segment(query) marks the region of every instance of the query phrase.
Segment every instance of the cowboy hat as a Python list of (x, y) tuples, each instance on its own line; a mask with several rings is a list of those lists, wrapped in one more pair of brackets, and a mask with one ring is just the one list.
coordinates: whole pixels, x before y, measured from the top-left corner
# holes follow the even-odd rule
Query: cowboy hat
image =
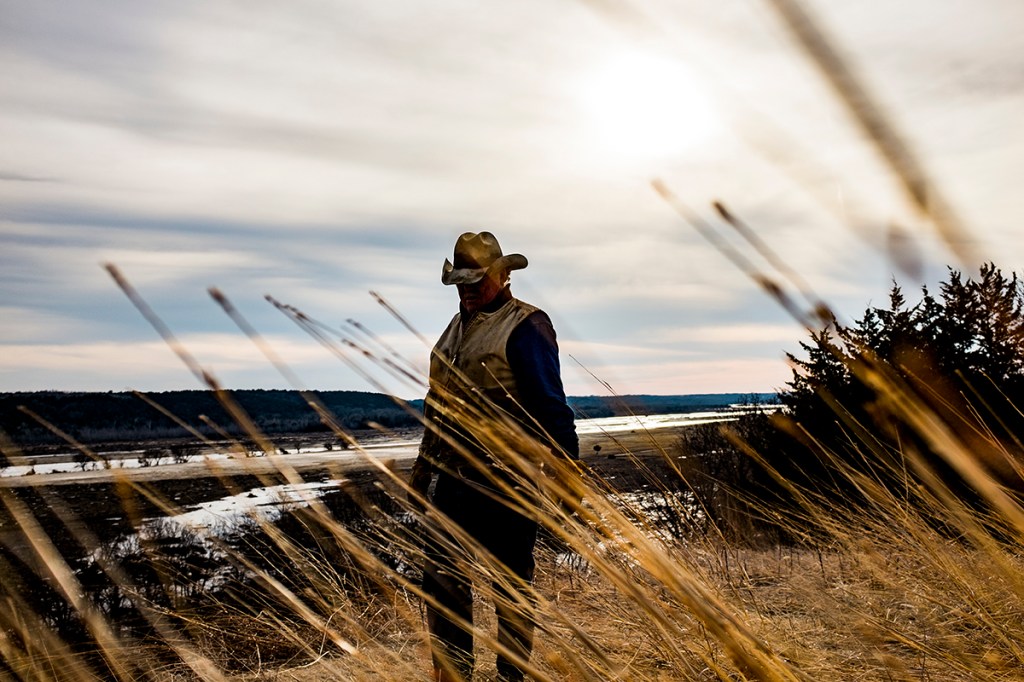
[(441, 280), (445, 285), (460, 284), (474, 284), (484, 278), (489, 272), (506, 268), (511, 270), (526, 268), (528, 264), (526, 257), (520, 254), (503, 255), (499, 243), (492, 233), (484, 231), (479, 233), (467, 232), (462, 234), (455, 244), (453, 257), (454, 263), (446, 259), (442, 271)]

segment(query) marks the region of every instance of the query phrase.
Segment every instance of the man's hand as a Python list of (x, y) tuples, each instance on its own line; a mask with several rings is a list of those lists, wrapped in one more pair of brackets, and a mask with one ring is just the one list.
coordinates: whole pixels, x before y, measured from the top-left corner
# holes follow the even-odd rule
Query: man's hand
[(410, 486), (414, 492), (409, 495), (409, 500), (413, 507), (421, 513), (424, 512), (426, 507), (424, 501), (427, 497), (433, 471), (433, 467), (421, 456), (416, 459), (413, 466), (410, 477)]
[(562, 459), (553, 464), (546, 464), (545, 468), (548, 475), (560, 484), (557, 503), (559, 507), (567, 516), (571, 516), (579, 507), (583, 498), (584, 486), (583, 476), (586, 472), (585, 465), (579, 460)]

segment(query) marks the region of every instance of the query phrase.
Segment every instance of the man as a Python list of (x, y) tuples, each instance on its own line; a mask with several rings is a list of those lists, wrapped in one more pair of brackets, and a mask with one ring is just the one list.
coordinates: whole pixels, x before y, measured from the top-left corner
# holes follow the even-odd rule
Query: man
[(499, 647), (497, 661), (499, 679), (513, 681), (525, 679), (518, 661), (528, 660), (532, 647), (534, 623), (529, 606), (538, 523), (514, 508), (516, 493), (529, 487), (516, 471), (515, 459), (540, 444), (563, 458), (578, 459), (578, 440), (561, 381), (556, 337), (548, 314), (511, 296), (509, 272), (527, 267), (528, 260), (520, 254), (504, 255), (495, 237), (490, 232), (464, 233), (457, 240), (452, 261), (445, 260), (441, 281), (457, 287), (461, 308), (439, 339), (431, 355), (430, 386), (425, 403), (426, 432), (411, 476), (412, 487), (425, 497), (434, 473), (438, 474), (431, 503), (450, 524), (434, 523), (426, 544), (423, 589), (428, 598), (427, 613), (435, 681), (470, 680), (473, 666), (472, 583), (467, 571), (467, 561), (486, 561), (493, 571)]

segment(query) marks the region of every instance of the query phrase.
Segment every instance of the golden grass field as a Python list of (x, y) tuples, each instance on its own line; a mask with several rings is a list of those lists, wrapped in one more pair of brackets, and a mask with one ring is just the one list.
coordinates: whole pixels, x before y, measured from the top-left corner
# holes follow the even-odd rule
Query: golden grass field
[[(878, 518), (820, 519), (829, 529), (828, 539), (814, 547), (782, 545), (755, 548), (721, 540), (713, 531), (677, 536), (643, 517), (644, 502), (627, 494), (639, 491), (657, 497), (670, 488), (677, 431), (667, 429), (585, 439), (584, 448), (602, 444), (601, 455), (589, 455), (585, 502), (579, 513), (590, 525), (562, 517), (549, 527), (574, 525), (576, 530), (557, 540), (551, 532), (538, 551), (537, 595), (541, 600), (540, 629), (532, 662), (539, 680), (706, 680), (721, 679), (888, 680), (1010, 680), (1022, 677), (1021, 558), (1014, 542), (974, 543), (936, 533), (926, 521), (879, 496)], [(166, 663), (126, 676), (162, 680), (426, 680), (430, 670), (420, 596), (400, 575), (381, 572), (355, 594), (299, 546), (295, 560), (323, 573), (323, 591), (308, 595), (279, 594), (292, 614), (283, 621), (280, 614), (227, 612), (205, 622), (177, 621), (171, 631), (191, 633), (193, 664)], [(53, 644), (42, 643), (43, 651), (19, 660), (28, 668), (7, 668), (21, 679), (97, 679)], [(129, 668), (156, 645), (125, 641), (105, 655)], [(493, 610), (485, 587), (475, 604), (480, 633), (494, 632)], [(485, 641), (478, 644), (477, 680), (493, 679), (494, 651)], [(339, 544), (356, 553), (356, 546), (333, 521), (322, 521)], [(402, 473), (393, 478), (373, 476), (400, 497)], [(681, 513), (678, 497), (662, 496), (663, 506)], [(5, 651), (8, 666), (20, 663), (8, 639)], [(361, 557), (368, 571), (380, 570), (371, 557)], [(362, 489), (374, 488), (369, 479), (359, 478)], [(488, 568), (473, 569), (482, 577)]]
[[(881, 423), (896, 421), (977, 492), (978, 504), (959, 499), (911, 445), (894, 449), (867, 471), (846, 465), (842, 456), (819, 447), (815, 452), (862, 503), (855, 507), (782, 478), (777, 481), (799, 505), (784, 516), (767, 505), (756, 510), (790, 532), (790, 543), (729, 536), (713, 520), (696, 514), (671, 431), (626, 434), (586, 459), (590, 472), (576, 470), (491, 405), (464, 401), (449, 416), (468, 425), (507, 471), (491, 483), (544, 528), (538, 571), (529, 608), (539, 624), (535, 654), (523, 664), (534, 679), (545, 682), (625, 680), (902, 681), (1024, 681), (1024, 508), (1018, 494), (990, 475), (983, 453), (1020, 474), (1020, 441), (1006, 442), (934, 411), (922, 395), (864, 351), (850, 369), (870, 392)], [(349, 510), (361, 512), (346, 518), (317, 498), (283, 522), (253, 521), (254, 548), (218, 544), (242, 590), (214, 594), (215, 580), (197, 589), (191, 574), (166, 561), (166, 547), (144, 537), (130, 553), (113, 557), (103, 551), (103, 517), (90, 518), (54, 492), (58, 487), (0, 486), (3, 511), (0, 598), (0, 680), (390, 680), (401, 682), (430, 679), (421, 592), (414, 570), (424, 533), (459, 532), (407, 486), (407, 461), (384, 462), (366, 456)], [(896, 184), (954, 254), (963, 255), (966, 230), (914, 154), (798, 2), (774, 0), (771, 4), (889, 170)], [(719, 203), (719, 214), (770, 267), (763, 272), (678, 200), (662, 181), (653, 186), (674, 209), (811, 332), (836, 319), (779, 257)], [(152, 511), (179, 512), (191, 478), (174, 482), (121, 472), (102, 491), (129, 527)], [(478, 680), (494, 679), (493, 582), (507, 580), (499, 566), (464, 538), (463, 569), (478, 575)], [(215, 393), (249, 439), (268, 455), (278, 452), (206, 371), (190, 356), (112, 265), (111, 275), (197, 377)], [(210, 468), (201, 477), (235, 493), (252, 484), (297, 484), (324, 471), (323, 464), (269, 456), (244, 477)], [(869, 459), (876, 453), (878, 424), (850, 424), (850, 448)], [(350, 438), (311, 393), (308, 404), (340, 439)], [(760, 453), (733, 433), (733, 447), (771, 467)], [(791, 433), (811, 438), (783, 415), (776, 422)], [(94, 556), (94, 573), (86, 572), (76, 557)], [(294, 309), (283, 311), (310, 328), (310, 320)], [(18, 457), (16, 445), (2, 442), (4, 455)], [(153, 578), (144, 585), (129, 568)], [(218, 293), (228, 315), (237, 315)]]
[[(972, 451), (893, 378), (867, 366), (859, 369), (922, 427), (921, 434), (984, 493), (987, 505), (981, 509), (957, 500), (921, 467), (917, 481), (896, 492), (836, 460), (834, 474), (857, 486), (871, 503), (854, 511), (794, 488), (803, 509), (778, 521), (805, 541), (780, 543), (759, 537), (726, 537), (712, 520), (695, 512), (676, 428), (583, 437), (583, 472), (569, 472), (558, 457), (484, 404), (463, 406), (520, 487), (493, 480), (545, 528), (533, 593), (539, 630), (529, 673), (537, 680), (1024, 680), (1024, 581), (1019, 504), (986, 475)], [(2, 488), (4, 544), (48, 582), (85, 632), (84, 640), (64, 641), (47, 617), (34, 613), (30, 595), (13, 589), (10, 558), (4, 561), (2, 676), (9, 679), (426, 680), (430, 672), (418, 579), (408, 566), (417, 564), (423, 532), (447, 522), (430, 511), (423, 518), (407, 503), (407, 459), (382, 461), (367, 455), (362, 466), (335, 473), (353, 481), (345, 492), (355, 501), (339, 508), (312, 498), (287, 527), (273, 521), (254, 522), (265, 541), (254, 553), (236, 545), (223, 548), (245, 579), (234, 595), (200, 589), (151, 542), (115, 559), (98, 552), (110, 533), (96, 507), (123, 507), (122, 520), (138, 527), (143, 518), (251, 486), (322, 478), (332, 468), (302, 459), (298, 471), (286, 457), (265, 458), (259, 469), (239, 478), (213, 468), (203, 477), (171, 480), (125, 470), (81, 500), (72, 492), (90, 485)], [(493, 581), (502, 571), (471, 550), (465, 568), (480, 577), (477, 604), (478, 680), (493, 678)], [(137, 621), (135, 634), (96, 606), (72, 557), (84, 547), (95, 555), (106, 585), (115, 585)], [(163, 586), (138, 584), (124, 564), (154, 568)], [(395, 523), (397, 518), (421, 518), (418, 525)], [(921, 466), (908, 452), (904, 466)]]

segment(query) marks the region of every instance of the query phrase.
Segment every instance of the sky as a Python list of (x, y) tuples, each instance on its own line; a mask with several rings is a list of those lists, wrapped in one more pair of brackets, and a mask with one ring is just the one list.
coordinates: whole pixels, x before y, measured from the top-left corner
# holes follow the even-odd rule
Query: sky
[[(357, 358), (332, 353), (263, 298), (268, 294), (343, 334), (354, 319), (417, 367), (425, 367), (430, 345), (457, 310), (457, 292), (439, 282), (442, 265), (462, 231), (490, 230), (508, 253), (524, 253), (531, 265), (512, 274), (513, 293), (550, 313), (558, 333), (565, 386), (569, 395), (775, 391), (792, 376), (784, 354), (797, 351), (807, 332), (650, 185), (659, 178), (691, 216), (780, 282), (779, 274), (717, 218), (711, 202), (721, 201), (846, 321), (885, 301), (893, 281), (910, 293), (942, 280), (948, 266), (970, 272), (989, 259), (1009, 271), (1023, 261), (1024, 151), (1024, 4), (1017, 0), (814, 0), (804, 4), (920, 161), (964, 224), (967, 248), (954, 252), (907, 199), (895, 177), (767, 0), (540, 1), (192, 0), (0, 0), (0, 390), (152, 391), (204, 388), (109, 277), (103, 264), (114, 263), (195, 359), (226, 387), (380, 390), (415, 399), (423, 390)], [(280, 372), (208, 295), (217, 286), (290, 370)], [(383, 296), (416, 333), (379, 305), (371, 290)], [(892, 234), (911, 246), (894, 254)]]

